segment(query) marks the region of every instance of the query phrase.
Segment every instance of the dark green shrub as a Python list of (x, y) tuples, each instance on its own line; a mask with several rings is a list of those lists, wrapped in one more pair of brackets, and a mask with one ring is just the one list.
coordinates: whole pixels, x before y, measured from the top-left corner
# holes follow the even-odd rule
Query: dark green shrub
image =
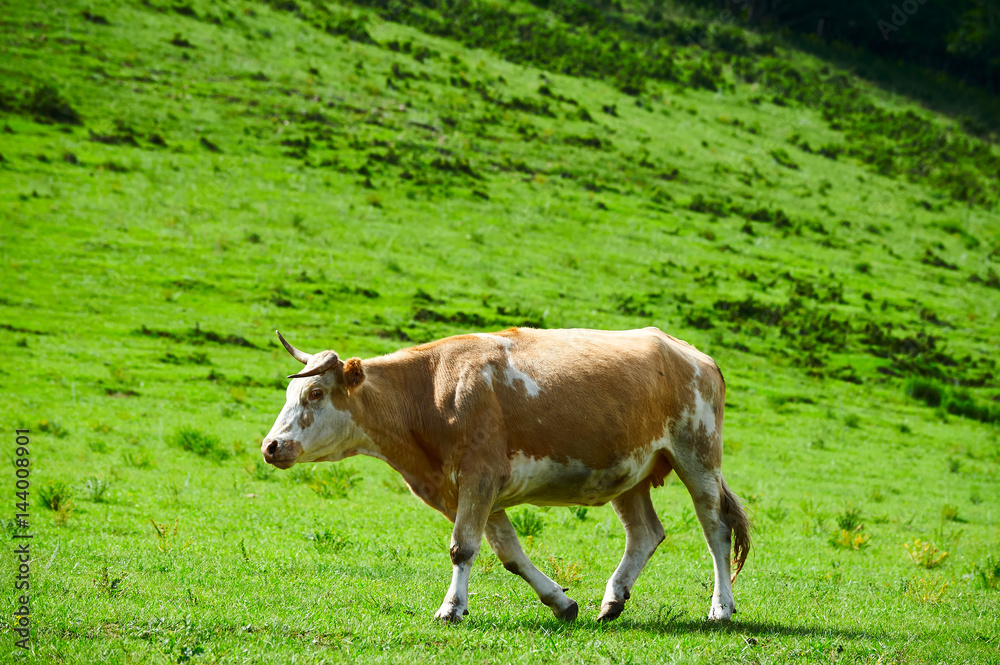
[(80, 15), (87, 21), (93, 23), (97, 25), (110, 25), (109, 21), (105, 16), (92, 13), (88, 10), (83, 10)]
[(11, 92), (0, 86), (0, 111), (9, 111), (14, 110), (17, 106), (17, 99)]
[(729, 212), (728, 207), (725, 202), (718, 200), (708, 199), (700, 193), (696, 193), (689, 204), (688, 209), (692, 211), (706, 214), (710, 214), (717, 217), (722, 217), (727, 216)]
[(907, 382), (905, 389), (908, 395), (923, 402), (931, 407), (940, 407), (949, 414), (989, 423), (1000, 422), (1000, 405), (992, 403), (983, 404), (977, 401), (967, 390), (949, 387), (931, 380), (920, 378), (914, 378)]
[(821, 155), (829, 159), (836, 160), (838, 156), (845, 152), (845, 148), (839, 144), (826, 144), (819, 148), (816, 152)]
[(692, 87), (698, 89), (703, 89), (715, 92), (719, 89), (719, 74), (703, 64), (699, 64), (692, 69), (687, 80), (687, 84)]
[(340, 18), (331, 20), (326, 23), (325, 30), (328, 34), (335, 36), (342, 36), (357, 43), (374, 45), (376, 42), (370, 35), (367, 30), (365, 17), (357, 17), (347, 16)]
[(526, 537), (538, 535), (543, 530), (543, 522), (536, 512), (528, 508), (523, 508), (512, 514), (510, 518), (511, 523), (519, 536)]
[(985, 589), (990, 590), (1000, 590), (1000, 557), (994, 557), (990, 555), (982, 566), (977, 566), (975, 576)]
[(799, 165), (793, 161), (787, 151), (782, 148), (775, 148), (769, 151), (769, 153), (776, 162), (782, 166), (794, 170), (799, 170)]
[(193, 44), (188, 40), (180, 33), (175, 33), (173, 37), (169, 41), (169, 43), (175, 46), (180, 48), (191, 49), (195, 48)]
[(907, 394), (916, 399), (923, 401), (929, 406), (936, 407), (941, 404), (942, 398), (943, 388), (935, 382), (929, 380), (918, 378), (908, 381), (905, 388)]
[(41, 505), (50, 510), (58, 512), (59, 511), (72, 503), (72, 489), (70, 485), (64, 482), (58, 481), (48, 481), (39, 486), (38, 495)]
[(317, 524), (311, 529), (307, 531), (303, 534), (306, 539), (311, 541), (317, 550), (324, 552), (337, 552), (351, 545), (351, 540), (348, 535), (340, 533), (333, 527), (321, 527)]
[(57, 89), (50, 85), (43, 84), (32, 92), (25, 101), (24, 108), (41, 120), (49, 120), (64, 124), (77, 125), (81, 124), (81, 118), (78, 112), (62, 97)]
[(171, 439), (172, 444), (184, 450), (215, 461), (221, 461), (227, 459), (231, 456), (231, 451), (224, 447), (219, 438), (213, 435), (204, 433), (191, 427), (185, 427), (178, 430)]
[(58, 438), (66, 438), (70, 433), (57, 421), (43, 420), (38, 422), (37, 427), (38, 430), (45, 433), (51, 434)]
[(749, 46), (743, 30), (731, 25), (714, 25), (710, 32), (711, 42), (711, 46), (719, 50), (738, 55), (745, 55), (749, 53)]
[(861, 524), (862, 510), (859, 506), (848, 504), (840, 515), (837, 516), (837, 523), (840, 528), (848, 531), (852, 531)]
[(944, 402), (944, 408), (950, 414), (977, 420), (988, 423), (995, 422), (1000, 422), (1000, 407), (993, 404), (980, 404), (967, 391), (959, 390), (953, 390), (948, 393)]

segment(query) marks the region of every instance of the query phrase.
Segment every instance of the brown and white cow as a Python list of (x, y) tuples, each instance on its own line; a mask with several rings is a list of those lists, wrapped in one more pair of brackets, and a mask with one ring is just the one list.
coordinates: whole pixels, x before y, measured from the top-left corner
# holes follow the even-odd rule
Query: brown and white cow
[[(342, 361), (334, 351), (304, 354), (279, 337), (290, 354), (306, 366), (289, 383), (286, 403), (261, 446), (265, 461), (283, 470), (297, 463), (340, 460), (360, 453), (381, 459), (401, 474), (414, 494), (454, 523), (450, 552), (454, 577), (436, 618), (459, 622), (468, 611), (468, 579), (484, 535), (506, 569), (525, 579), (557, 617), (571, 622), (578, 614), (578, 604), (527, 559), (504, 509), (523, 503), (555, 506), (612, 504), (626, 531), (625, 554), (606, 586), (599, 620), (612, 620), (621, 613), (635, 581), (665, 535), (649, 495), (673, 469), (690, 493), (714, 562), (714, 590), (708, 619), (728, 620), (735, 610), (731, 582), (744, 564), (750, 544), (748, 517), (721, 475), (724, 381), (715, 361), (692, 346), (654, 328), (616, 332), (578, 329), (544, 330), (517, 328), (495, 333), (458, 335), (372, 359)], [(731, 579), (730, 550), (734, 542), (734, 572)]]

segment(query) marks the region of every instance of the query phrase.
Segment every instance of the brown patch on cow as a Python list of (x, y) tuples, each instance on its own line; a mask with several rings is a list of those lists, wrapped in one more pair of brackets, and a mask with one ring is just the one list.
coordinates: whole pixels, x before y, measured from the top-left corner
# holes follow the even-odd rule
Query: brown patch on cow
[(700, 425), (698, 431), (693, 438), (693, 447), (697, 458), (706, 469), (715, 469), (720, 468), (722, 459), (722, 452), (721, 439), (715, 435), (708, 436), (703, 424)]
[(314, 422), (314, 414), (312, 409), (304, 408), (300, 412), (297, 422), (299, 428), (304, 429), (309, 427)]
[(349, 392), (361, 385), (365, 378), (365, 375), (361, 359), (354, 357), (347, 360), (343, 366), (343, 376), (344, 384)]

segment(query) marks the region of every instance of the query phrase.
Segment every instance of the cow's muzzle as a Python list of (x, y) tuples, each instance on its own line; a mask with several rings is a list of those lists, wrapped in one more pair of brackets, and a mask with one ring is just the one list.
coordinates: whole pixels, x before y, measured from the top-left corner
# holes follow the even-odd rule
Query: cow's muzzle
[(281, 469), (287, 469), (294, 465), (296, 461), (301, 455), (303, 450), (301, 445), (298, 441), (286, 439), (275, 439), (267, 438), (262, 443), (261, 449), (265, 462)]

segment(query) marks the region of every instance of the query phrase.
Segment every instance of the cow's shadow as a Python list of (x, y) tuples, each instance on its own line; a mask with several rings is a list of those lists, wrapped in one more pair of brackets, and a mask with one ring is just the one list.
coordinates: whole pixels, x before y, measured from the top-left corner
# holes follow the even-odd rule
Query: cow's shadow
[(600, 623), (592, 619), (581, 616), (575, 623), (567, 624), (554, 619), (550, 622), (534, 620), (527, 617), (504, 622), (505, 627), (528, 630), (543, 628), (547, 630), (587, 630), (597, 632), (612, 632), (634, 630), (652, 634), (668, 634), (687, 635), (699, 633), (730, 634), (746, 639), (770, 636), (813, 637), (821, 636), (851, 640), (885, 638), (886, 632), (857, 630), (818, 625), (788, 625), (771, 621), (747, 621), (735, 619), (727, 624), (698, 619), (676, 619), (658, 620), (654, 618), (643, 620), (620, 619), (610, 623)]
[(746, 637), (770, 636), (768, 635), (808, 637), (822, 636), (851, 639), (873, 638), (885, 635), (880, 633), (818, 625), (788, 625), (771, 621), (744, 621), (736, 619), (728, 623), (710, 622), (706, 620), (683, 619), (667, 621), (659, 621), (655, 620), (626, 620), (622, 625), (629, 628), (646, 632), (665, 634), (716, 633), (729, 633)]

